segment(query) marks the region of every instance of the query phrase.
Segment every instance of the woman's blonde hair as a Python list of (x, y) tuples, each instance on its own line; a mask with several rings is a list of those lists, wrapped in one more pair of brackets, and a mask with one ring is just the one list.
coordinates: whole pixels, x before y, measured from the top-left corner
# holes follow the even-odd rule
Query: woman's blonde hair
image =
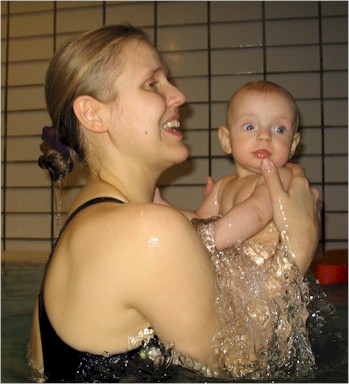
[(79, 95), (88, 95), (102, 102), (109, 102), (116, 99), (115, 80), (123, 69), (123, 50), (127, 43), (133, 40), (148, 40), (146, 35), (143, 31), (128, 24), (123, 25), (111, 25), (86, 32), (73, 39), (63, 46), (54, 56), (49, 66), (46, 76), (45, 91), (47, 108), (52, 121), (52, 126), (56, 133), (56, 139), (59, 143), (58, 148), (62, 144), (69, 149), (70, 156), (65, 156), (47, 143), (43, 134), (44, 144), (40, 147), (44, 153), (39, 159), (39, 166), (49, 169), (51, 176), (54, 180), (65, 176), (72, 170), (73, 156), (74, 151), (78, 156), (79, 160), (84, 162), (86, 158), (86, 150), (79, 127), (79, 123), (73, 111), (73, 102)]

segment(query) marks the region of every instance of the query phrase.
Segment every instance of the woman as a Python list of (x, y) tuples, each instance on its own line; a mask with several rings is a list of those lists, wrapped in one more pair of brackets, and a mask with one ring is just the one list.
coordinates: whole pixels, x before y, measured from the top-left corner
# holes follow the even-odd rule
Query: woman
[[(55, 55), (48, 70), (46, 81), (46, 97), (48, 110), (60, 141), (57, 147), (61, 154), (52, 149), (52, 137), (48, 134), (40, 164), (49, 170), (53, 179), (62, 178), (71, 170), (73, 152), (89, 169), (88, 181), (74, 201), (68, 214), (70, 220), (63, 230), (47, 267), (33, 319), (33, 328), (30, 346), (32, 365), (44, 373), (49, 381), (117, 381), (127, 375), (131, 381), (159, 381), (174, 377), (173, 366), (182, 365), (207, 375), (220, 375), (220, 368), (213, 355), (211, 345), (216, 329), (216, 313), (214, 304), (216, 296), (215, 278), (206, 249), (192, 225), (182, 214), (173, 208), (151, 204), (159, 175), (173, 165), (182, 162), (188, 157), (188, 148), (183, 142), (183, 134), (179, 128), (179, 109), (186, 97), (168, 81), (165, 66), (158, 52), (148, 41), (143, 32), (130, 26), (108, 26), (82, 35), (65, 46)], [(295, 167), (288, 194), (283, 190), (277, 172), (271, 163), (264, 163), (264, 174), (275, 205), (274, 219), (280, 231), (284, 229), (282, 215), (299, 214), (296, 226), (292, 216), (288, 222), (288, 236), (305, 259), (310, 257), (317, 241), (316, 192), (310, 190), (301, 169)], [(300, 242), (306, 231), (309, 241), (306, 245)]]

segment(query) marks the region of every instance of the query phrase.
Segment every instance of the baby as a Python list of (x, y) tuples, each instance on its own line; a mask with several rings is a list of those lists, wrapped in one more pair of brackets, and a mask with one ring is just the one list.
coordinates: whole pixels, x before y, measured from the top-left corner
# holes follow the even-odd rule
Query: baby
[[(270, 213), (266, 208), (266, 198), (268, 194), (260, 168), (261, 159), (271, 159), (278, 168), (285, 188), (287, 189), (290, 178), (290, 171), (284, 166), (294, 154), (300, 140), (300, 134), (297, 130), (299, 122), (297, 107), (294, 99), (289, 92), (274, 83), (263, 81), (245, 84), (234, 93), (228, 104), (226, 126), (219, 127), (218, 134), (221, 145), (225, 152), (232, 155), (236, 169), (236, 173), (222, 178), (214, 186), (211, 192), (196, 212), (198, 217), (223, 216), (233, 208), (244, 202), (255, 214), (255, 222), (246, 221), (242, 227), (246, 232), (240, 233), (241, 238), (237, 242), (244, 240), (249, 237), (246, 233), (258, 223), (265, 222), (267, 218), (271, 219)], [(257, 235), (262, 242), (275, 244), (280, 236), (272, 223)], [(216, 230), (217, 239), (220, 243), (220, 235), (224, 236), (225, 231)], [(294, 263), (298, 264), (297, 256)], [(219, 228), (219, 222), (215, 225)]]
[[(294, 154), (300, 140), (298, 129), (299, 120), (296, 102), (290, 93), (278, 85), (267, 81), (259, 81), (244, 85), (234, 93), (228, 104), (226, 126), (219, 127), (218, 134), (222, 149), (234, 159), (236, 172), (217, 181), (208, 195), (195, 214), (200, 218), (218, 216), (212, 223), (193, 222), (211, 252), (211, 259), (215, 267), (220, 294), (217, 303), (220, 320), (220, 328), (214, 341), (216, 351), (226, 369), (235, 377), (263, 380), (273, 377), (286, 378), (309, 378), (313, 373), (314, 359), (307, 333), (306, 324), (308, 313), (306, 306), (309, 301), (307, 286), (304, 282), (301, 274), (306, 272), (307, 264), (297, 256), (296, 249), (287, 249), (280, 239), (280, 235), (272, 221), (272, 208), (268, 192), (260, 168), (262, 159), (271, 159), (278, 168), (284, 187), (288, 189), (292, 172), (284, 166)], [(229, 219), (235, 232), (238, 224), (240, 238), (232, 239), (229, 227)]]
[[(284, 167), (287, 162), (293, 155), (300, 141), (300, 134), (297, 130), (299, 122), (297, 107), (294, 99), (290, 93), (278, 85), (267, 81), (257, 81), (243, 86), (234, 93), (228, 104), (226, 126), (219, 127), (218, 134), (222, 148), (227, 154), (231, 154), (235, 163), (236, 173), (224, 177), (216, 182), (212, 189), (198, 209), (194, 211), (181, 210), (190, 219), (197, 218), (204, 219), (220, 216), (215, 222), (215, 247), (220, 250), (236, 245), (258, 233), (257, 238), (265, 242), (275, 244), (280, 236), (272, 222), (272, 207), (268, 190), (265, 184), (260, 168), (262, 159), (271, 159), (279, 169), (279, 173), (286, 190), (291, 176), (291, 171)], [(154, 202), (167, 204), (157, 192)], [(300, 267), (295, 255), (295, 263)]]
[[(286, 191), (291, 178), (291, 172), (285, 165), (293, 155), (300, 141), (298, 129), (299, 119), (295, 100), (288, 91), (276, 84), (265, 81), (257, 81), (243, 86), (234, 93), (228, 104), (226, 126), (219, 127), (218, 134), (222, 149), (234, 159), (236, 172), (217, 181), (200, 206), (196, 211), (183, 211), (196, 227), (209, 251), (216, 272), (219, 295), (217, 302), (219, 317), (219, 327), (213, 343), (215, 350), (226, 370), (235, 378), (258, 380), (266, 380), (270, 378), (308, 378), (313, 373), (314, 359), (306, 331), (308, 289), (301, 276), (307, 271), (303, 260), (297, 258), (296, 249), (288, 249), (286, 235), (281, 236), (272, 221), (273, 211), (270, 196), (260, 170), (262, 159), (271, 159), (277, 167)], [(159, 194), (154, 201), (164, 203)]]

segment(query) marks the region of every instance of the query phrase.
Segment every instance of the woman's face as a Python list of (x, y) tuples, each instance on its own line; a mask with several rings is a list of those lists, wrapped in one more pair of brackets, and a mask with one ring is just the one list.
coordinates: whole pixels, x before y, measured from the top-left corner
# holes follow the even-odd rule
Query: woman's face
[(189, 152), (187, 147), (183, 142), (183, 133), (180, 129), (180, 122), (179, 108), (185, 101), (185, 95), (168, 81), (164, 64), (155, 48), (147, 42), (135, 40), (129, 43), (124, 51), (123, 68), (122, 72), (116, 81), (117, 97), (111, 108), (111, 115), (112, 127), (109, 131), (115, 146), (120, 154), (124, 155), (129, 163), (146, 167), (154, 167), (161, 172), (168, 167), (186, 160)]

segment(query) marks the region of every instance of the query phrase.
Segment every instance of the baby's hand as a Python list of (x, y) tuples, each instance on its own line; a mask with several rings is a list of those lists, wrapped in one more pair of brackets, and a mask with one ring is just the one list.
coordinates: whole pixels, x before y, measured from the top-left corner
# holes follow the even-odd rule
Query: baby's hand
[(169, 205), (166, 200), (163, 199), (161, 195), (160, 191), (158, 187), (156, 187), (155, 190), (153, 198), (153, 203), (169, 206)]
[(208, 176), (206, 184), (203, 190), (203, 198), (206, 199), (208, 195), (209, 195), (213, 188), (215, 183), (213, 178), (211, 177), (213, 176)]

